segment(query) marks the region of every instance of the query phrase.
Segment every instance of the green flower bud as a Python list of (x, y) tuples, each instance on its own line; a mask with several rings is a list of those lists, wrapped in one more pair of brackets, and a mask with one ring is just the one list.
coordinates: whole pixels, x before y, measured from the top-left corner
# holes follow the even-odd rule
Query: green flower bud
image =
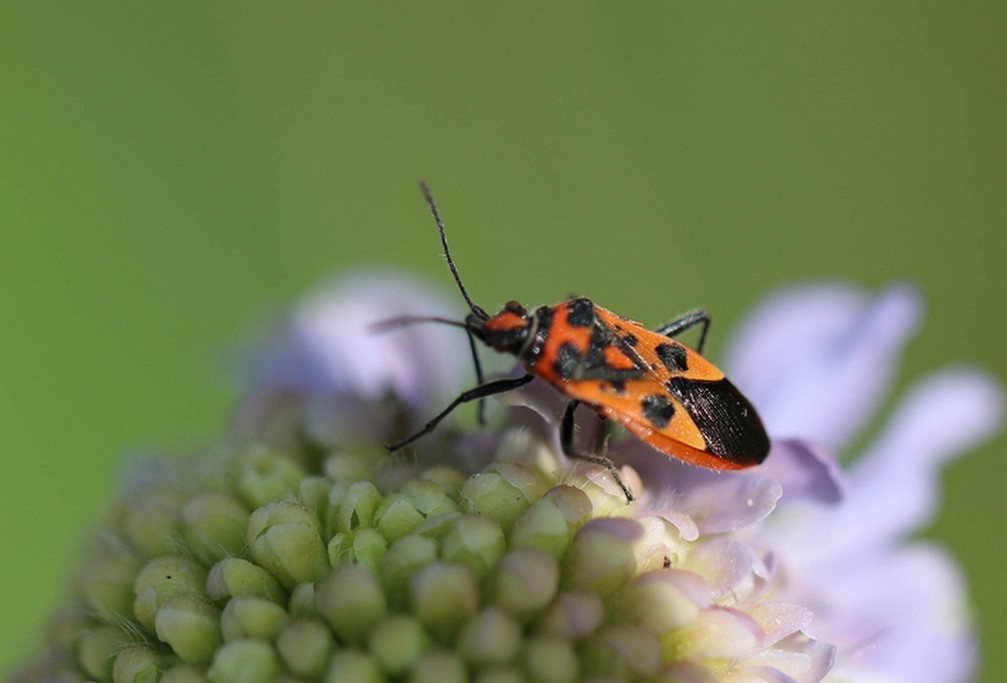
[(413, 530), (413, 534), (440, 541), (451, 529), (458, 519), (463, 516), (461, 512), (457, 511), (450, 511), (427, 519)]
[(442, 540), (442, 557), (445, 561), (466, 564), (473, 568), (480, 577), (484, 577), (496, 563), (506, 548), (506, 542), (503, 531), (498, 523), (487, 517), (469, 514), (456, 519)]
[(449, 495), (447, 489), (442, 485), (436, 482), (424, 479), (407, 481), (402, 487), (401, 492), (412, 500), (417, 509), (426, 519), (458, 510), (458, 505)]
[(578, 638), (594, 632), (601, 624), (605, 616), (605, 607), (599, 595), (586, 591), (562, 592), (550, 605), (538, 625), (539, 630), (544, 634), (570, 638)]
[(511, 661), (515, 656), (521, 644), (522, 632), (521, 624), (504, 611), (496, 608), (488, 608), (466, 623), (459, 634), (459, 648), (468, 660), (477, 664), (503, 664)]
[(258, 508), (278, 499), (288, 492), (298, 488), (298, 482), (305, 474), (301, 465), (288, 455), (258, 447), (249, 450), (238, 456), (234, 464), (235, 484), (238, 494), (249, 508)]
[(309, 619), (299, 619), (289, 622), (277, 636), (276, 647), (284, 664), (293, 674), (312, 680), (319, 680), (325, 671), (330, 657), (335, 648), (335, 643), (329, 629), (321, 622)]
[(394, 615), (384, 619), (370, 632), (368, 639), (368, 646), (371, 653), (383, 669), (394, 676), (410, 669), (423, 652), (430, 648), (430, 638), (419, 621), (415, 617), (404, 615)]
[(516, 522), (511, 533), (511, 546), (519, 548), (534, 548), (544, 550), (560, 558), (565, 553), (575, 532), (588, 518), (592, 511), (590, 500), (581, 490), (568, 486), (558, 486), (549, 491), (547, 495), (535, 502)]
[(375, 511), (383, 500), (383, 496), (374, 484), (369, 481), (357, 481), (351, 485), (345, 495), (340, 502), (335, 520), (335, 530), (346, 532), (350, 532), (362, 527), (369, 527), (373, 526)]
[(710, 591), (706, 583), (699, 577), (688, 572), (676, 570), (650, 572), (636, 576), (617, 596), (615, 613), (620, 619), (641, 625), (656, 633), (662, 633), (685, 626), (697, 618), (702, 610), (708, 606), (710, 601)]
[(288, 590), (305, 581), (316, 581), (324, 577), (330, 567), (325, 546), (320, 535), (320, 526), (314, 514), (304, 506), (285, 500), (276, 500), (254, 511), (248, 521), (247, 537), (251, 555), (256, 562), (274, 574)]
[(115, 658), (112, 676), (114, 683), (157, 683), (163, 670), (171, 664), (171, 660), (163, 654), (148, 645), (134, 645), (121, 650)]
[(80, 574), (78, 589), (86, 604), (103, 619), (111, 621), (131, 614), (135, 596), (134, 585), (137, 574), (143, 565), (139, 559), (119, 548), (109, 548), (98, 545), (88, 556)]
[(585, 649), (585, 665), (592, 670), (608, 672), (622, 680), (655, 674), (661, 666), (661, 649), (655, 633), (639, 626), (627, 625), (611, 625), (592, 638)]
[(387, 613), (387, 605), (385, 595), (379, 582), (373, 573), (365, 568), (353, 565), (342, 565), (316, 585), (315, 594), (317, 607), (320, 614), (328, 623), (338, 637), (348, 642), (356, 643), (361, 641), (367, 633)]
[(543, 683), (571, 683), (577, 680), (579, 675), (579, 662), (571, 642), (567, 640), (553, 637), (534, 637), (525, 642), (524, 655), (525, 664), (532, 678)]
[(204, 567), (186, 558), (175, 556), (167, 556), (153, 559), (145, 565), (137, 575), (134, 584), (135, 598), (133, 606), (133, 612), (139, 622), (150, 631), (154, 630), (156, 611), (171, 598), (184, 593), (202, 593), (206, 584), (207, 572)]
[(374, 518), (376, 528), (389, 542), (393, 542), (413, 531), (424, 519), (412, 500), (402, 494), (394, 493), (385, 497), (375, 511)]
[(433, 651), (425, 654), (419, 658), (412, 670), (408, 679), (409, 683), (465, 683), (468, 679), (463, 661), (455, 653), (444, 651)]
[(337, 567), (345, 562), (352, 561), (352, 556), (353, 532), (337, 532), (330, 539), (326, 548), (329, 563), (331, 567)]
[(160, 679), (159, 683), (207, 683), (206, 672), (201, 668), (186, 664), (177, 664), (164, 672)]
[(327, 515), (329, 511), (329, 495), (332, 483), (323, 476), (305, 476), (299, 483), (296, 498), (320, 520), (327, 520)]
[(288, 615), (285, 609), (276, 603), (254, 595), (247, 594), (237, 596), (228, 602), (220, 618), (221, 631), (225, 641), (232, 642), (248, 639), (257, 639), (270, 642), (287, 622)]
[(177, 540), (180, 534), (180, 511), (185, 499), (178, 491), (160, 490), (152, 495), (148, 495), (134, 501), (123, 521), (124, 533), (130, 544), (147, 557), (175, 554), (177, 550)]
[(336, 652), (331, 661), (325, 679), (326, 683), (344, 683), (348, 682), (359, 683), (383, 683), (387, 680), (382, 671), (380, 666), (375, 658), (357, 650), (341, 650)]
[(253, 595), (262, 597), (277, 603), (284, 603), (287, 599), (286, 591), (270, 573), (261, 567), (246, 560), (238, 558), (228, 558), (220, 561), (210, 569), (206, 584), (207, 593), (213, 600), (218, 601), (238, 595)]
[(302, 583), (295, 588), (290, 597), (288, 608), (290, 615), (298, 617), (313, 617), (318, 615), (315, 594), (315, 584), (311, 583)]
[(615, 518), (603, 518), (590, 521), (581, 528), (575, 537), (565, 558), (563, 578), (564, 588), (595, 591), (603, 597), (609, 596), (631, 577), (637, 569), (633, 542), (643, 534), (643, 528), (635, 520)]
[(528, 680), (522, 669), (511, 667), (498, 667), (480, 671), (475, 679), (475, 683), (524, 683)]
[(494, 603), (510, 613), (521, 619), (529, 618), (546, 607), (556, 594), (559, 581), (560, 568), (557, 559), (545, 551), (537, 550), (514, 550), (503, 557), (497, 566), (492, 582), (492, 594)]
[(509, 529), (518, 518), (529, 506), (529, 500), (521, 490), (512, 484), (499, 472), (484, 472), (471, 476), (463, 487), (461, 493), (463, 510), (487, 516), (497, 521), (505, 529)]
[(420, 480), (432, 482), (437, 485), (450, 495), (453, 496), (460, 491), (468, 478), (458, 470), (451, 467), (441, 466), (435, 466), (422, 471)]
[(357, 531), (353, 536), (352, 553), (357, 563), (375, 572), (380, 571), (382, 562), (388, 550), (387, 540), (377, 530), (364, 528)]
[(478, 607), (480, 597), (477, 577), (470, 567), (436, 562), (425, 567), (415, 574), (410, 581), (411, 600), (413, 611), (435, 636), (445, 639), (450, 638), (460, 625), (475, 613)]
[(387, 587), (390, 603), (397, 605), (403, 604), (408, 594), (410, 577), (420, 569), (437, 560), (438, 546), (434, 539), (412, 534), (398, 539), (389, 549), (385, 556), (381, 571), (382, 583)]
[(227, 557), (241, 554), (246, 546), (245, 531), (249, 513), (238, 500), (229, 494), (219, 492), (203, 494), (192, 499), (181, 510), (182, 534), (192, 552), (205, 563), (211, 564)]
[(104, 626), (84, 631), (77, 644), (77, 659), (85, 673), (91, 678), (97, 680), (107, 680), (111, 677), (116, 654), (122, 650), (124, 633), (120, 628), (109, 626)]
[(255, 640), (237, 640), (227, 643), (218, 650), (208, 671), (208, 678), (213, 683), (271, 683), (280, 673), (281, 667), (276, 654), (268, 643)]
[(210, 662), (215, 651), (223, 642), (220, 620), (220, 610), (197, 595), (191, 593), (175, 596), (157, 610), (155, 621), (155, 633), (161, 641), (167, 643), (184, 662), (192, 664), (204, 664)]

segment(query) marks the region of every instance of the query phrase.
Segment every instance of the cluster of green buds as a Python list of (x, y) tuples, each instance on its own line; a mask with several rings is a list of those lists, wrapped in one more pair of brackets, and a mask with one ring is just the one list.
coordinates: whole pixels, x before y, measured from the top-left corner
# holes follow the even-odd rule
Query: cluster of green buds
[[(681, 680), (685, 659), (704, 654), (702, 631), (712, 624), (696, 622), (709, 600), (685, 572), (667, 568), (673, 558), (641, 521), (608, 513), (628, 509), (622, 496), (566, 472), (567, 483), (529, 464), (499, 460), (469, 477), (450, 467), (411, 468), (380, 452), (335, 453), (318, 459), (261, 448), (252, 448), (169, 465), (114, 509), (79, 570), (74, 603), (55, 620), (48, 655), (22, 678), (68, 681), (263, 682), (276, 680), (482, 682), (612, 680)], [(515, 440), (535, 450), (531, 436), (516, 433)]]

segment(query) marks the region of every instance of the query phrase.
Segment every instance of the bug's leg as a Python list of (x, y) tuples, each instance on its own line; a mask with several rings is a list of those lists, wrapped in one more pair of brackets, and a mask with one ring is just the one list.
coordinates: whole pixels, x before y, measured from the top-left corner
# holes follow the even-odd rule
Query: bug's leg
[[(470, 329), (466, 328), (466, 332), (473, 361), (478, 385), (481, 386), (485, 384), (485, 380), (480, 359), (478, 354), (474, 336)], [(478, 403), (477, 410), (477, 421), (480, 427), (486, 426), (485, 413), (485, 400), (481, 398)]]
[(582, 454), (575, 451), (573, 445), (574, 423), (574, 412), (580, 401), (573, 400), (568, 403), (561, 422), (560, 437), (562, 451), (568, 457), (586, 460), (606, 468), (623, 492), (629, 504), (634, 500), (633, 494), (625, 484), (611, 460), (604, 456)]
[(506, 378), (486, 383), (464, 392), (455, 399), (440, 413), (433, 418), (421, 429), (404, 440), (385, 446), (389, 451), (393, 452), (412, 442), (431, 431), (450, 413), (461, 404), (518, 388), (529, 382), (535, 377), (531, 373), (518, 378)]
[(678, 317), (656, 330), (657, 333), (666, 336), (670, 338), (674, 338), (697, 325), (702, 325), (699, 340), (695, 348), (697, 352), (702, 353), (705, 343), (707, 334), (711, 321), (709, 314), (705, 309), (696, 309)]
[(599, 414), (598, 417), (599, 421), (599, 425), (595, 435), (594, 452), (604, 452), (607, 448), (607, 441), (610, 434), (610, 422), (605, 416)]

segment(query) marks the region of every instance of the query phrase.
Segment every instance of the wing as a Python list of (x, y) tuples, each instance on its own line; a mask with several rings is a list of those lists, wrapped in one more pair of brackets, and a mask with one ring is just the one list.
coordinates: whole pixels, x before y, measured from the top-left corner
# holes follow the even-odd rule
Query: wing
[(580, 298), (556, 306), (556, 318), (541, 359), (543, 365), (530, 368), (569, 396), (587, 404), (606, 417), (619, 421), (631, 432), (660, 451), (697, 465), (718, 469), (738, 469), (762, 463), (770, 447), (767, 434), (754, 408), (714, 365), (688, 347)]

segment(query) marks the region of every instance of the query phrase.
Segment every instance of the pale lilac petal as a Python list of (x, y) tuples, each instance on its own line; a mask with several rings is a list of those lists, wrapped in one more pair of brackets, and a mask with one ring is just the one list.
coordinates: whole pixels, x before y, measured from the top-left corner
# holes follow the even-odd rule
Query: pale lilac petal
[[(772, 512), (782, 493), (781, 485), (765, 477), (734, 472), (715, 472), (681, 464), (681, 470), (692, 475), (681, 478), (680, 491), (676, 498), (676, 505), (695, 521), (701, 534), (723, 533), (747, 526), (763, 519)], [(719, 504), (711, 505), (713, 500), (719, 500)]]
[[(745, 673), (759, 672), (764, 677), (756, 680), (784, 680), (796, 683), (814, 683), (823, 679), (833, 666), (836, 650), (834, 646), (816, 640), (800, 633), (795, 633), (779, 643), (778, 647), (764, 652), (743, 662), (747, 667), (741, 670)], [(862, 683), (867, 683), (859, 679), (852, 679)], [(773, 678), (774, 674), (783, 678)]]
[[(948, 370), (931, 376), (917, 384), (898, 407), (889, 424), (852, 469), (847, 496), (842, 506), (829, 514), (822, 514), (817, 523), (804, 525), (803, 531), (792, 530), (787, 545), (791, 547), (806, 546), (800, 555), (816, 564), (830, 562), (855, 550), (862, 552), (892, 543), (900, 536), (920, 528), (931, 519), (939, 503), (939, 470), (944, 461), (962, 454), (989, 437), (999, 428), (1004, 408), (1003, 389), (983, 375), (970, 370)], [(814, 543), (809, 534), (829, 538), (829, 544)]]
[(710, 659), (732, 659), (750, 656), (756, 652), (763, 639), (763, 634), (757, 623), (748, 615), (740, 610), (715, 606), (705, 611), (692, 623), (682, 628), (679, 641), (680, 655), (686, 658), (699, 660)]
[(752, 581), (758, 562), (755, 554), (749, 545), (741, 542), (725, 539), (718, 539), (702, 545), (695, 549), (688, 557), (682, 568), (692, 571), (706, 579), (715, 599), (720, 598), (732, 592), (737, 593), (743, 583)]
[(919, 543), (864, 564), (858, 573), (836, 571), (823, 578), (840, 610), (821, 612), (821, 628), (841, 649), (835, 672), (838, 679), (860, 680), (861, 675), (890, 676), (891, 680), (948, 683), (968, 680), (975, 667), (975, 639), (970, 627), (961, 575), (951, 558), (940, 548)]
[(442, 398), (456, 393), (462, 376), (472, 377), (472, 366), (464, 360), (469, 354), (465, 335), (457, 329), (435, 324), (419, 324), (376, 333), (370, 328), (374, 323), (405, 315), (429, 315), (458, 318), (456, 311), (439, 292), (418, 281), (393, 272), (365, 271), (340, 277), (324, 285), (308, 296), (294, 309), (260, 360), (253, 383), (256, 389), (291, 390), (310, 395), (351, 395), (375, 401), (390, 391), (401, 401), (414, 406), (435, 396)]
[(967, 369), (952, 369), (931, 375), (912, 388), (880, 435), (855, 464), (850, 474), (851, 484), (850, 509), (872, 506), (875, 512), (870, 532), (858, 541), (862, 546), (872, 540), (881, 541), (921, 528), (932, 518), (939, 504), (939, 470), (945, 461), (962, 455), (988, 439), (1001, 427), (1004, 411), (1004, 395), (1001, 387), (982, 374)]
[(905, 285), (895, 285), (874, 297), (847, 285), (835, 284), (784, 290), (768, 299), (742, 324), (729, 347), (724, 365), (734, 381), (754, 403), (773, 438), (797, 437), (811, 440), (834, 452), (849, 444), (876, 410), (890, 386), (902, 346), (915, 330), (921, 305), (916, 291)]
[(775, 644), (788, 636), (808, 628), (812, 621), (814, 616), (811, 610), (801, 605), (788, 603), (762, 601), (748, 610), (749, 614), (754, 618), (763, 630), (765, 637), (764, 644), (768, 646)]
[(775, 480), (783, 487), (782, 505), (799, 500), (808, 500), (828, 505), (835, 504), (842, 500), (845, 483), (845, 476), (835, 459), (827, 452), (806, 442), (798, 440), (773, 441), (771, 454), (758, 469), (759, 474)]

